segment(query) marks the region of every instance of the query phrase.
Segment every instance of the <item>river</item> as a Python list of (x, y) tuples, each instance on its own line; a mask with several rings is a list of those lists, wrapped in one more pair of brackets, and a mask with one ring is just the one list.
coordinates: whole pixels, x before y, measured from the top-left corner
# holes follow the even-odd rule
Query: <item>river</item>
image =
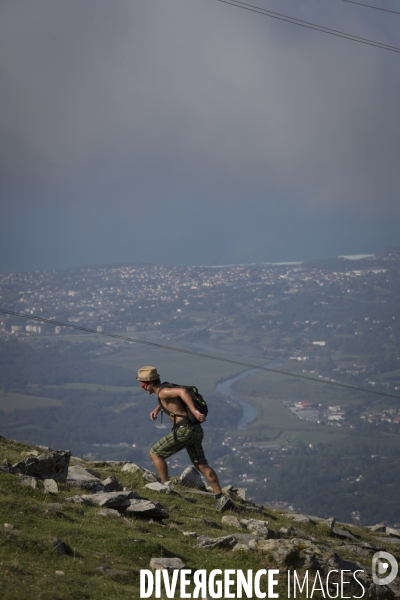
[[(229, 397), (240, 404), (243, 410), (242, 416), (238, 423), (237, 428), (242, 430), (246, 424), (254, 420), (257, 416), (257, 409), (240, 397), (232, 392), (231, 387), (235, 382), (255, 374), (262, 370), (259, 368), (253, 368), (242, 372), (234, 376), (224, 380), (216, 385), (217, 391), (224, 395)], [(268, 368), (276, 368), (282, 365), (279, 361), (272, 361), (265, 366)]]
[[(237, 426), (238, 429), (243, 429), (246, 424), (254, 420), (257, 416), (257, 410), (250, 404), (237, 395), (232, 392), (231, 387), (235, 382), (248, 377), (261, 371), (261, 368), (250, 368), (236, 375), (217, 383), (216, 390), (222, 394), (229, 397), (241, 405), (243, 412)], [(215, 347), (208, 344), (204, 341), (199, 341), (187, 343), (184, 345), (198, 348), (210, 352), (226, 354), (235, 356), (235, 353), (224, 349)], [(278, 361), (274, 360), (264, 366), (268, 368), (278, 368), (282, 364)]]

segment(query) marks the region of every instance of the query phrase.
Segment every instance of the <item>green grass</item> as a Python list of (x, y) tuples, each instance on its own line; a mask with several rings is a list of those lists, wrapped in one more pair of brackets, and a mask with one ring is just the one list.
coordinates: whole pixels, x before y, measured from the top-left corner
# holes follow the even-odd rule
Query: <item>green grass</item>
[[(235, 533), (235, 529), (222, 524), (221, 514), (215, 512), (213, 498), (192, 494), (175, 482), (176, 492), (168, 496), (158, 494), (145, 488), (140, 476), (126, 473), (117, 468), (96, 468), (102, 478), (112, 474), (118, 477), (123, 483), (151, 500), (158, 500), (170, 516), (162, 524), (139, 518), (106, 518), (98, 515), (98, 508), (68, 503), (64, 500), (78, 491), (61, 484), (58, 496), (47, 496), (39, 486), (36, 490), (19, 486), (17, 476), (0, 472), (0, 522), (12, 524), (14, 529), (0, 528), (1, 600), (19, 600), (27, 597), (31, 600), (88, 600), (139, 599), (139, 574), (141, 569), (148, 569), (152, 557), (180, 557), (188, 569), (239, 569), (243, 571), (276, 568), (272, 557), (254, 552), (234, 552), (227, 550), (202, 550), (197, 547), (196, 539), (185, 537), (182, 531), (193, 531), (213, 537)], [(288, 526), (293, 522), (281, 511), (268, 509), (253, 513), (246, 509), (246, 504), (237, 502), (235, 508), (227, 512), (241, 518), (262, 518), (268, 520), (273, 531)], [(32, 447), (0, 438), (0, 461), (7, 457), (13, 463), (21, 458), (21, 453)], [(317, 538), (319, 543), (326, 543), (327, 527), (317, 522), (301, 525), (301, 529)], [(55, 536), (67, 545), (68, 555), (60, 557), (53, 548), (52, 540)], [(285, 569), (281, 569), (278, 590), (281, 598), (286, 598)], [(368, 530), (350, 529), (365, 541), (373, 541), (373, 535)], [(54, 501), (63, 505), (51, 513), (44, 513)], [(122, 573), (109, 576), (98, 567), (118, 570)], [(215, 526), (202, 522), (203, 518), (216, 522)], [(196, 500), (194, 504), (187, 501), (188, 496)], [(350, 552), (347, 557), (356, 559)], [(393, 546), (388, 549), (396, 553)]]

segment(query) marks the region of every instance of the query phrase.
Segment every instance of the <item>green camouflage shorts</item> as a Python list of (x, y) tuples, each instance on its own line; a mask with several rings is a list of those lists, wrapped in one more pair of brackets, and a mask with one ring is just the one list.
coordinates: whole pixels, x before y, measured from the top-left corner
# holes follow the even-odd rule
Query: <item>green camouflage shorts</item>
[(190, 426), (188, 425), (182, 425), (177, 427), (176, 432), (176, 440), (175, 440), (173, 431), (161, 439), (151, 448), (151, 452), (156, 455), (165, 459), (185, 448), (189, 455), (191, 462), (196, 465), (205, 465), (207, 462), (202, 445), (202, 441), (204, 433), (201, 425)]

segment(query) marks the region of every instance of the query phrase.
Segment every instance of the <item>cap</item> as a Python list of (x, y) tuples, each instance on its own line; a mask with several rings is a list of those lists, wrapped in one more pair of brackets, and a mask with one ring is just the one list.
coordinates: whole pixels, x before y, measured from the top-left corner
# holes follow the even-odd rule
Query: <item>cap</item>
[(160, 377), (155, 366), (146, 366), (139, 369), (138, 374), (136, 378), (139, 381), (143, 381), (143, 382), (156, 380)]

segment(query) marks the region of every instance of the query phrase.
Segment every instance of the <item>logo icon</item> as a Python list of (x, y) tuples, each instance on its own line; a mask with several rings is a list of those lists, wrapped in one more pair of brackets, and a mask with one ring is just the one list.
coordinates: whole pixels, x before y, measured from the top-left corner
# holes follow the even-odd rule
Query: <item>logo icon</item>
[[(378, 551), (380, 552), (375, 553), (372, 560), (372, 578), (374, 583), (378, 585), (387, 585), (394, 581), (398, 573), (398, 564), (394, 556), (387, 552), (383, 551)], [(387, 575), (389, 567), (392, 569)], [(386, 576), (382, 576), (386, 574)]]

